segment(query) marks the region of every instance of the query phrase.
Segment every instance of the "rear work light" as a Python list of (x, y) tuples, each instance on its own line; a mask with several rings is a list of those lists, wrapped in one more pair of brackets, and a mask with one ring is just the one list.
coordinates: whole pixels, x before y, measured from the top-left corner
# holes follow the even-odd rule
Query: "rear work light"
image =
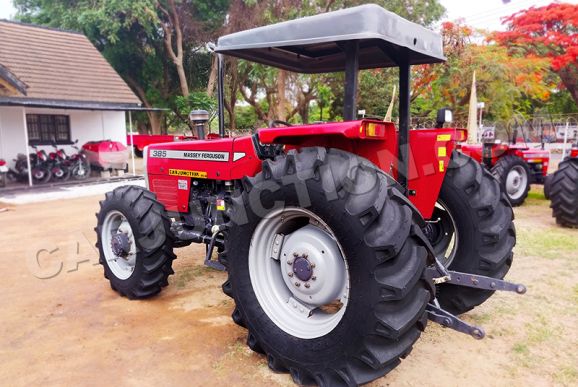
[(360, 128), (360, 134), (365, 134), (366, 137), (379, 138), (384, 138), (386, 134), (386, 126), (384, 123), (368, 122), (363, 122)]

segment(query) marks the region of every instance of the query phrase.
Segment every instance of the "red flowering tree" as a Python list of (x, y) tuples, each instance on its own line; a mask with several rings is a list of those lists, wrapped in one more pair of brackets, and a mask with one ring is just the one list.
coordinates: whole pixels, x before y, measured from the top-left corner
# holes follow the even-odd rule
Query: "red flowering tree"
[(494, 38), (498, 43), (507, 47), (512, 54), (529, 55), (549, 58), (551, 69), (558, 74), (563, 84), (570, 93), (578, 105), (578, 5), (562, 3), (554, 3), (543, 7), (532, 7), (514, 14), (504, 19), (508, 26), (507, 31), (495, 33)]

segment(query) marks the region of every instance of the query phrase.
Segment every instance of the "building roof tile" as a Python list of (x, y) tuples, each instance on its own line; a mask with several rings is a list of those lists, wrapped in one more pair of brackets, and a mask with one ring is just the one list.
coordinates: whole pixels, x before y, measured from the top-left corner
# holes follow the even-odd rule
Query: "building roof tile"
[(0, 20), (0, 63), (27, 86), (26, 94), (15, 98), (64, 101), (130, 104), (142, 103), (101, 54), (83, 34)]

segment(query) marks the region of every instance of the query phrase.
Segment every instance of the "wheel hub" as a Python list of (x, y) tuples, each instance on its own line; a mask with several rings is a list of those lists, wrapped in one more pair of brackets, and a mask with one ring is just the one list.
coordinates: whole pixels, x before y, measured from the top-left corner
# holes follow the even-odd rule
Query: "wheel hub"
[(286, 269), (281, 271), (283, 278), (294, 298), (314, 307), (322, 306), (341, 298), (345, 292), (346, 281), (346, 267), (338, 246), (335, 240), (327, 233), (312, 225), (308, 225), (292, 233), (285, 238), (281, 251), (281, 267)]
[(116, 210), (111, 210), (106, 215), (102, 223), (102, 227), (101, 234), (103, 251), (106, 259), (106, 263), (114, 276), (121, 280), (125, 280), (131, 276), (135, 270), (136, 264), (137, 249), (136, 240), (129, 223), (124, 214)]
[(130, 250), (130, 239), (126, 233), (118, 233), (113, 235), (111, 239), (111, 247), (112, 251), (115, 255), (119, 257), (124, 258), (128, 257)]
[(510, 198), (517, 199), (522, 196), (525, 190), (527, 182), (527, 175), (523, 167), (519, 166), (514, 166), (509, 172), (506, 177), (506, 190)]
[(294, 260), (293, 267), (293, 272), (298, 279), (305, 282), (310, 280), (313, 274), (313, 269), (311, 264), (307, 258), (307, 256), (299, 256)]

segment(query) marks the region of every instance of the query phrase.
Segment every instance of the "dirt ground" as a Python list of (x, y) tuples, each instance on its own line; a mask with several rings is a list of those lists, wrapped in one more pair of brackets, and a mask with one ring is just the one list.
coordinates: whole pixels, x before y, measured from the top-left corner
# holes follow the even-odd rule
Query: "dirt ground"
[[(290, 376), (269, 371), (264, 357), (251, 352), (245, 345), (246, 332), (231, 321), (232, 303), (219, 289), (226, 275), (201, 266), (203, 248), (196, 246), (179, 250), (170, 286), (157, 297), (146, 301), (129, 301), (113, 292), (103, 277), (94, 247), (96, 237), (93, 231), (99, 196), (80, 199), (15, 206), (0, 214), (0, 270), (3, 274), (0, 303), (0, 385), (101, 385), (134, 386), (183, 385), (247, 386), (292, 385)], [(389, 375), (374, 382), (372, 386), (462, 385), (523, 386), (577, 385), (578, 376), (578, 230), (565, 230), (555, 226), (540, 188), (535, 188), (526, 204), (515, 211), (518, 235), (515, 262), (507, 278), (528, 285), (527, 295), (498, 294), (476, 310), (465, 315), (465, 320), (485, 326), (488, 337), (481, 342), (430, 323), (410, 356)]]

